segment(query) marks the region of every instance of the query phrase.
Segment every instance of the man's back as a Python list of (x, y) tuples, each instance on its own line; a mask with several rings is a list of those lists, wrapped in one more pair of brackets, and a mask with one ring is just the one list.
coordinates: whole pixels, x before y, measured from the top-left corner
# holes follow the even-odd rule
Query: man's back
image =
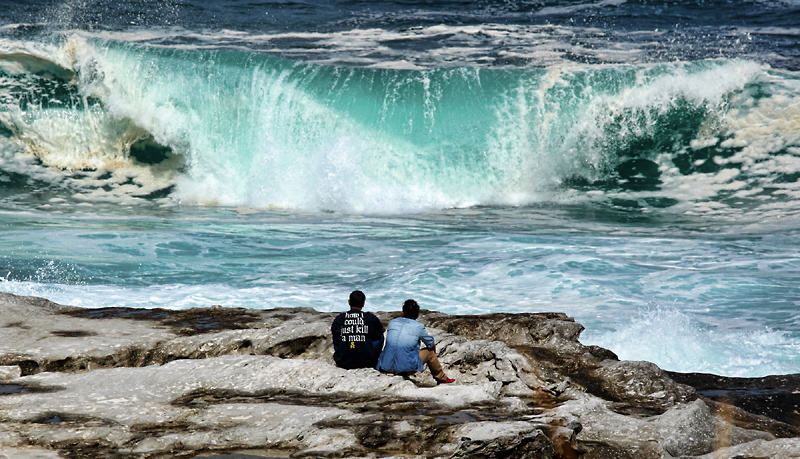
[[(456, 381), (446, 376), (436, 354), (434, 338), (429, 335), (422, 324), (416, 321), (419, 316), (420, 308), (418, 303), (412, 299), (404, 301), (401, 317), (394, 319), (389, 323), (385, 346), (378, 362), (378, 370), (395, 374), (408, 375), (423, 370), (423, 364), (427, 364), (431, 374), (438, 384), (448, 384)], [(426, 349), (419, 349), (419, 342), (425, 343)]]
[(391, 321), (388, 326), (386, 340), (386, 346), (380, 359), (379, 369), (397, 372), (414, 372), (423, 370), (423, 365), (419, 355), (421, 341), (429, 348), (433, 346), (434, 340), (426, 331), (422, 324), (412, 319), (401, 317)]
[(383, 346), (383, 325), (375, 315), (369, 312), (364, 312), (357, 308), (351, 308), (349, 312), (341, 313), (335, 318), (331, 327), (335, 352), (334, 353), (334, 360), (339, 367), (348, 369), (363, 368), (375, 368)]

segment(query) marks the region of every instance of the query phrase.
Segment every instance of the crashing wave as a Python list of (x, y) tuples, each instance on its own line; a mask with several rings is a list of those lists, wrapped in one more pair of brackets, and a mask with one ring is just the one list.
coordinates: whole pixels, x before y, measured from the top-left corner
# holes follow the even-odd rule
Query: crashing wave
[(182, 203), (356, 212), (398, 213), (480, 205), (524, 205), (546, 201), (567, 202), (593, 200), (624, 207), (673, 209), (682, 213), (729, 216), (733, 210), (788, 202), (800, 194), (800, 117), (796, 78), (745, 60), (717, 60), (640, 65), (601, 65), (538, 69), (443, 68), (416, 70), (325, 66), (230, 50), (187, 50), (149, 46), (72, 35), (50, 46), (0, 40), (0, 138), (5, 139), (3, 170), (36, 175), (35, 167), (60, 171), (62, 179), (77, 185), (70, 191), (88, 200), (167, 196)]

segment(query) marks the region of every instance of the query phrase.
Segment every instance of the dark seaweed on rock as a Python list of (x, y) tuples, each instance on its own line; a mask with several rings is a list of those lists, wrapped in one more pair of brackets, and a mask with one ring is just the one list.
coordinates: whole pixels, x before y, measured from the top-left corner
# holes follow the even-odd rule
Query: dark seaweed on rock
[(165, 326), (174, 328), (182, 335), (191, 335), (226, 330), (249, 328), (251, 324), (259, 320), (259, 316), (251, 311), (243, 308), (224, 308), (220, 307), (204, 308), (196, 308), (184, 310), (122, 308), (112, 307), (111, 308), (81, 309), (70, 310), (64, 313), (75, 317), (104, 319), (109, 318), (122, 318), (157, 322)]

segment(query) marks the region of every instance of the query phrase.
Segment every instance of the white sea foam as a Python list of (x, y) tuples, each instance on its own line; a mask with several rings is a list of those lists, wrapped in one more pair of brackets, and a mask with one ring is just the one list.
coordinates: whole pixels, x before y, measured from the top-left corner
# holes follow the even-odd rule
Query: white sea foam
[[(103, 103), (69, 108), (9, 106), (0, 119), (13, 133), (17, 146), (53, 168), (113, 172), (104, 187), (91, 172), (80, 178), (88, 188), (75, 196), (80, 199), (125, 199), (176, 186), (171, 196), (182, 203), (304, 210), (339, 210), (358, 213), (401, 213), (486, 204), (524, 205), (545, 200), (667, 198), (677, 200), (673, 212), (737, 218), (734, 204), (721, 204), (720, 195), (753, 201), (768, 187), (777, 188), (773, 196), (795, 196), (799, 192), (797, 182), (783, 183), (774, 178), (795, 173), (800, 164), (786, 149), (799, 147), (800, 115), (793, 80), (747, 60), (641, 66), (555, 66), (543, 71), (520, 71), (500, 88), (492, 88), (494, 75), (477, 68), (398, 71), (392, 75), (364, 69), (336, 68), (253, 59), (217, 66), (213, 62), (235, 56), (215, 53), (184, 53), (95, 41), (84, 34), (74, 34), (59, 47), (14, 46), (42, 61), (68, 63), (81, 97), (98, 99)], [(691, 148), (734, 148), (740, 150), (731, 157), (713, 157), (716, 165), (737, 164), (714, 172), (684, 174), (672, 163), (679, 151), (645, 152), (643, 156), (659, 165), (661, 185), (658, 190), (580, 194), (558, 191), (563, 181), (575, 177), (598, 181), (625, 158), (615, 158), (616, 151), (637, 140), (654, 136), (661, 119), (679, 110), (682, 102), (705, 112), (706, 122), (695, 139), (685, 139)], [(129, 153), (131, 145), (147, 137), (173, 150), (170, 160), (154, 166), (139, 163)], [(767, 85), (774, 94), (755, 103), (745, 88), (750, 84)], [(434, 26), (417, 31), (430, 36), (455, 33), (452, 26)], [(335, 95), (315, 85), (320, 77), (332, 84), (346, 82)], [(463, 27), (456, 32), (468, 36), (485, 34), (485, 27)], [(473, 107), (462, 101), (465, 92), (487, 101)], [(516, 30), (498, 27), (491, 32), (502, 37)], [(383, 62), (391, 67), (416, 66), (414, 62)], [(374, 93), (375, 78), (384, 78)], [(608, 91), (604, 84), (620, 86)]]
[(73, 62), (70, 53), (57, 44), (45, 42), (12, 40), (0, 37), (0, 67), (4, 71), (12, 74), (20, 74), (47, 71), (71, 71)]
[[(302, 32), (252, 33), (233, 30), (205, 31), (201, 33), (178, 28), (88, 32), (74, 32), (84, 36), (190, 50), (204, 50), (228, 48), (268, 53), (323, 64), (385, 67), (393, 62), (406, 62), (416, 68), (436, 68), (458, 66), (504, 68), (563, 66), (570, 66), (581, 60), (630, 63), (639, 61), (651, 44), (641, 42), (641, 37), (631, 40), (607, 30), (579, 27), (500, 24), (462, 25), (441, 25), (398, 29), (361, 28), (329, 32)], [(396, 43), (408, 43), (407, 47), (397, 48)]]
[(789, 36), (796, 36), (800, 35), (800, 29), (793, 27), (791, 28), (787, 27), (783, 27), (766, 26), (762, 27), (753, 27), (741, 28), (740, 30), (748, 34), (780, 35)]
[(579, 3), (574, 5), (554, 7), (546, 7), (542, 8), (535, 13), (535, 15), (543, 16), (548, 15), (565, 15), (574, 13), (582, 10), (609, 7), (617, 7), (627, 3), (627, 0), (604, 0), (594, 3)]
[(737, 377), (754, 377), (769, 374), (787, 374), (796, 372), (796, 363), (800, 355), (800, 344), (785, 333), (768, 329), (746, 332), (727, 330), (720, 331), (702, 324), (674, 308), (654, 308), (641, 313), (627, 324), (623, 323), (618, 331), (591, 337), (590, 342), (614, 350), (622, 360), (644, 360), (653, 362), (666, 370), (684, 372), (704, 372)]
[[(796, 95), (799, 86), (796, 80), (783, 78), (752, 63), (734, 61), (715, 70), (701, 74), (683, 75), (677, 71), (593, 106), (597, 113), (586, 119), (599, 121), (599, 129), (591, 122), (587, 123), (585, 137), (601, 143), (606, 141), (602, 127), (622, 121), (621, 135), (640, 136), (656, 126), (657, 118), (645, 112), (666, 113), (680, 99), (689, 99), (699, 106), (715, 107), (695, 139), (690, 141), (690, 149), (717, 148), (732, 149), (737, 152), (728, 157), (718, 156), (708, 159), (719, 166), (726, 166), (714, 172), (681, 173), (674, 163), (677, 151), (658, 152), (649, 158), (659, 165), (661, 185), (657, 191), (605, 192), (600, 198), (638, 199), (661, 198), (679, 199), (669, 211), (715, 218), (734, 220), (763, 218), (765, 214), (754, 212), (754, 207), (762, 207), (765, 212), (772, 208), (780, 208), (789, 213), (794, 207), (791, 201), (781, 197), (797, 197), (800, 184), (796, 181), (783, 182), (783, 177), (800, 173), (800, 165), (794, 149), (800, 144), (800, 100)], [(773, 95), (755, 102), (744, 88), (753, 83), (770, 85)], [(631, 110), (645, 114), (638, 117), (625, 117)], [(638, 122), (643, 118), (654, 117), (643, 126)], [(708, 160), (700, 159), (694, 165), (699, 166)], [(722, 200), (729, 195), (732, 199)]]
[[(581, 342), (605, 346), (625, 358), (653, 361), (667, 369), (747, 376), (793, 371), (800, 359), (796, 335), (798, 250), (790, 231), (771, 235), (768, 229), (758, 237), (708, 236), (713, 227), (683, 234), (678, 229), (573, 219), (557, 222), (551, 209), (454, 210), (413, 217), (346, 216), (341, 214), (305, 216), (285, 213), (204, 209), (196, 215), (184, 209), (162, 215), (95, 205), (84, 211), (72, 207), (70, 215), (34, 209), (0, 215), (0, 221), (8, 223), (0, 240), (0, 290), (83, 307), (158, 307), (181, 309), (214, 305), (251, 308), (310, 307), (323, 311), (341, 311), (351, 290), (358, 288), (368, 293), (368, 309), (396, 311), (406, 298), (416, 298), (424, 308), (454, 314), (557, 311), (567, 313), (586, 327)], [(647, 304), (670, 305), (659, 309)]]

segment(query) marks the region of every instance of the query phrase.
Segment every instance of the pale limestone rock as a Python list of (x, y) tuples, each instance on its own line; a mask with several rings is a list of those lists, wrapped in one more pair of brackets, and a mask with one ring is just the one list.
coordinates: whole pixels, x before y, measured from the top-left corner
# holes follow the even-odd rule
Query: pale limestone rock
[(449, 376), (454, 377), (461, 383), (479, 383), (492, 381), (501, 382), (503, 395), (522, 396), (531, 396), (533, 391), (532, 387), (542, 387), (545, 383), (535, 376), (529, 359), (500, 341), (478, 340), (469, 340), (461, 336), (454, 335), (435, 329), (429, 329), (430, 334), (437, 340), (437, 351), (440, 360), (449, 370)]
[(676, 406), (662, 415), (658, 416), (653, 422), (661, 436), (660, 445), (673, 456), (697, 456), (713, 451), (716, 435), (716, 428), (715, 421), (707, 405), (701, 399), (681, 406)]
[(622, 444), (646, 442), (659, 444), (660, 437), (656, 427), (644, 420), (616, 413), (609, 409), (609, 402), (587, 394), (577, 399), (569, 401), (551, 410), (551, 415), (558, 419), (564, 419), (570, 421), (575, 420), (579, 421), (583, 428), (579, 435), (579, 439), (590, 441), (605, 441), (612, 438), (615, 443)]
[[(0, 457), (59, 459), (74, 445), (97, 445), (94, 458), (113, 452), (145, 458), (195, 452), (268, 450), (307, 456), (381, 457), (403, 451), (402, 457), (501, 457), (509, 451), (536, 458), (576, 455), (583, 444), (601, 445), (608, 454), (646, 459), (669, 457), (799, 457), (797, 439), (775, 439), (769, 431), (746, 428), (710, 410), (691, 388), (677, 384), (655, 365), (645, 362), (619, 362), (611, 352), (577, 342), (582, 326), (559, 314), (454, 317), (428, 312), (424, 315), (447, 373), (459, 383), (436, 386), (427, 371), (408, 379), (367, 369), (348, 371), (333, 367), (329, 326), (333, 316), (308, 309), (233, 312), (248, 320), (209, 332), (162, 320), (130, 320), (107, 313), (102, 320), (47, 301), (0, 294), (0, 362), (12, 367), (4, 381), (7, 392), (0, 396)], [(759, 417), (758, 426), (778, 432), (792, 432)], [(205, 319), (205, 310), (196, 310), (187, 316)], [(218, 309), (207, 310), (212, 317), (225, 319)], [(394, 316), (379, 312), (384, 323)]]
[(314, 426), (318, 422), (332, 419), (349, 420), (359, 417), (346, 410), (282, 405), (273, 403), (257, 404), (232, 404), (216, 405), (185, 419), (196, 426), (200, 430), (175, 433), (147, 439), (139, 444), (133, 452), (141, 454), (173, 450), (178, 444), (183, 448), (198, 450), (225, 447), (250, 448), (274, 445), (284, 447), (292, 447), (311, 453), (333, 452), (357, 447), (357, 442), (352, 433), (341, 429), (320, 429)]
[(650, 362), (604, 360), (598, 369), (588, 373), (597, 379), (604, 391), (616, 400), (625, 400), (637, 405), (665, 409), (675, 404), (692, 400), (695, 391), (690, 388), (676, 383), (666, 376), (665, 372)]
[(453, 434), (454, 439), (468, 439), (474, 441), (488, 441), (500, 437), (509, 437), (516, 436), (523, 433), (528, 433), (536, 429), (536, 425), (532, 423), (524, 421), (502, 422), (496, 422), (487, 421), (483, 422), (476, 422), (465, 424), (455, 430)]
[[(269, 354), (281, 351), (275, 348), (283, 345), (288, 348), (286, 343), (301, 342), (305, 349), (296, 356), (306, 358), (315, 358), (332, 361), (329, 350), (330, 324), (322, 321), (312, 323), (308, 323), (298, 320), (292, 320), (272, 328), (262, 329), (230, 330), (214, 333), (175, 338), (161, 345), (158, 350), (165, 355), (175, 358), (201, 358), (212, 357), (229, 354)], [(317, 346), (312, 345), (314, 341), (319, 342)]]
[(705, 455), (699, 456), (702, 459), (720, 459), (743, 458), (795, 459), (800, 458), (800, 438), (787, 438), (768, 441), (766, 440), (757, 440), (743, 444), (731, 447), (726, 447)]
[(9, 365), (7, 366), (0, 366), (0, 381), (5, 381), (17, 378), (17, 377), (21, 376), (21, 368), (17, 365)]
[(62, 314), (72, 308), (55, 304), (42, 299), (31, 299), (0, 292), (0, 302), (3, 306), (0, 319), (5, 326), (0, 327), (0, 356), (14, 356), (35, 361), (48, 360), (53, 361), (82, 356), (90, 356), (103, 357), (116, 350), (127, 347), (151, 347), (155, 342), (176, 338), (175, 333), (170, 330), (154, 327), (149, 322), (121, 319), (105, 319), (94, 321)]
[(18, 448), (6, 447), (0, 447), (0, 459), (65, 459), (65, 456), (63, 456), (56, 451), (33, 447), (22, 447)]
[[(491, 402), (498, 399), (502, 385), (500, 382), (487, 383), (476, 385), (449, 384), (432, 387), (420, 388), (406, 381), (398, 381), (394, 387), (386, 392), (390, 394), (409, 399), (422, 399), (453, 408), (464, 407), (479, 403)], [(392, 379), (401, 379), (397, 377)]]
[(17, 432), (11, 430), (7, 430), (5, 426), (0, 426), (0, 448), (7, 447), (13, 447), (18, 445), (23, 442), (21, 435)]

